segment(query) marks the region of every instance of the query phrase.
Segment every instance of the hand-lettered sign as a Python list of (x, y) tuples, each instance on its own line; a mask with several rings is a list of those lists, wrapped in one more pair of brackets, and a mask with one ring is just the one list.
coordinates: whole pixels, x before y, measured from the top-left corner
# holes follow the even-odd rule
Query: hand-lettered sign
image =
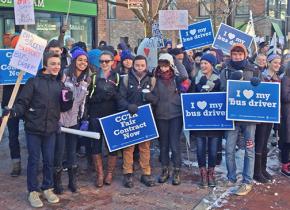
[(34, 1), (32, 0), (14, 0), (14, 5), (15, 23), (17, 25), (31, 25), (35, 24), (34, 5)]

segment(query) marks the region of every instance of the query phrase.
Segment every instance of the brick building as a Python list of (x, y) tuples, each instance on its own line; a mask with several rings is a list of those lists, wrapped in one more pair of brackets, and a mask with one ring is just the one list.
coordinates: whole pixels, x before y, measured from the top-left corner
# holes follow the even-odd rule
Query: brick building
[[(98, 0), (98, 40), (104, 40), (116, 47), (119, 42), (124, 41), (129, 43), (133, 47), (137, 46), (139, 41), (144, 37), (144, 29), (143, 25), (136, 17), (133, 12), (125, 8), (108, 3), (104, 0)], [(241, 0), (235, 11), (235, 27), (244, 31), (249, 18), (249, 11), (252, 10), (255, 25), (256, 35), (268, 39), (272, 36), (273, 32), (276, 31), (280, 39), (283, 39), (283, 35), (285, 30), (285, 24), (286, 0)], [(189, 23), (209, 18), (210, 15), (204, 7), (204, 5), (195, 0), (176, 0), (176, 9), (186, 9), (189, 13)], [(217, 18), (217, 23), (224, 21), (223, 14), (227, 12), (227, 6), (217, 3), (216, 8), (217, 14), (213, 15)], [(178, 39), (178, 32), (166, 32), (165, 36), (171, 39), (174, 38)], [(213, 11), (213, 0), (209, 0), (204, 4)], [(120, 0), (114, 0), (118, 2)], [(214, 2), (220, 2), (218, 0)]]

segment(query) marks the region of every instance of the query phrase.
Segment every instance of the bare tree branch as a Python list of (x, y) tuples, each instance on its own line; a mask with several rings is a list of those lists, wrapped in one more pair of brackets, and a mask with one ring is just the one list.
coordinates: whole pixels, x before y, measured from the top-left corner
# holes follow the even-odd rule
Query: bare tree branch
[(152, 19), (154, 20), (157, 19), (159, 10), (163, 10), (167, 8), (168, 8), (168, 7), (172, 2), (174, 0), (169, 0), (163, 7), (162, 5), (164, 4), (164, 0), (160, 0), (157, 10), (155, 14)]

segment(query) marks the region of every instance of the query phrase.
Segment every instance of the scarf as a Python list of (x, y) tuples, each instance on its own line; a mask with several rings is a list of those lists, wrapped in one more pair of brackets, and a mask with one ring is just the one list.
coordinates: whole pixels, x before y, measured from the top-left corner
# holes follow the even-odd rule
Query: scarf
[(247, 63), (248, 63), (246, 59), (245, 59), (241, 61), (234, 61), (230, 60), (230, 64), (234, 69), (238, 70), (242, 70), (246, 67)]
[(158, 71), (157, 72), (157, 77), (159, 77), (164, 84), (168, 86), (170, 83), (172, 79), (175, 75), (173, 71), (169, 70), (170, 71), (163, 72), (160, 70)]
[[(215, 85), (214, 81), (218, 80), (219, 78), (219, 76), (213, 71), (210, 77), (211, 78), (208, 78), (206, 85), (207, 85), (211, 88), (207, 91), (211, 92)], [(202, 76), (205, 76), (205, 74), (203, 74), (201, 70), (200, 70), (197, 75), (195, 79), (195, 84), (198, 84), (199, 83)]]

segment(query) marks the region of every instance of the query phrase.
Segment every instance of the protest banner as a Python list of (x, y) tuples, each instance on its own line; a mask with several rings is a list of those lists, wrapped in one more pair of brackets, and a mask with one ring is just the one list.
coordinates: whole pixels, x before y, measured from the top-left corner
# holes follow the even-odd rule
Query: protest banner
[(34, 1), (32, 0), (14, 0), (14, 5), (15, 23), (17, 25), (31, 25), (35, 24), (34, 5)]
[(253, 37), (239, 30), (227, 25), (222, 23), (220, 26), (215, 38), (212, 46), (217, 49), (221, 49), (224, 53), (229, 54), (230, 54), (230, 50), (233, 44), (236, 43), (241, 43), (248, 49), (249, 49), (253, 40)]
[(188, 11), (186, 10), (159, 10), (159, 29), (162, 30), (175, 30), (188, 29)]
[[(27, 72), (36, 75), (40, 62), (42, 58), (43, 52), (46, 46), (47, 41), (25, 30), (22, 30), (19, 40), (13, 53), (9, 64), (10, 66), (21, 70), (18, 75), (11, 97), (8, 104), (8, 108), (11, 109), (14, 103), (21, 82), (23, 78), (24, 72)], [(2, 123), (0, 129), (0, 142), (1, 140), (9, 117), (9, 113), (8, 115), (2, 118)]]
[[(12, 56), (14, 49), (0, 49), (0, 85), (13, 85), (15, 84), (18, 77), (20, 70), (13, 67), (9, 66), (10, 60)], [(23, 78), (20, 84), (25, 84), (28, 79), (34, 75), (28, 73), (23, 76)], [(42, 67), (42, 63), (41, 62), (38, 68), (39, 69), (43, 68)]]
[(208, 92), (206, 93), (186, 93), (181, 95), (182, 105), (183, 118), (184, 130), (234, 130), (234, 123), (230, 120), (226, 120), (226, 92)]
[(153, 37), (149, 38), (144, 38), (142, 42), (140, 44), (137, 51), (137, 55), (142, 55), (146, 57), (147, 61), (148, 70), (151, 72), (153, 69), (157, 67), (158, 58), (157, 53), (157, 38)]
[(227, 80), (227, 114), (226, 119), (230, 120), (241, 121), (263, 122), (274, 123), (280, 123), (280, 83), (272, 83), (262, 82), (257, 86), (252, 86), (249, 81), (241, 81)]
[(137, 144), (143, 142), (151, 140), (159, 137), (159, 136), (154, 119), (151, 108), (152, 107), (148, 104), (139, 107), (137, 113), (133, 115), (129, 114), (127, 110), (119, 113), (104, 117), (99, 119), (101, 124), (102, 128), (108, 147), (111, 152)]
[(163, 36), (160, 30), (159, 29), (159, 24), (158, 22), (154, 22), (152, 25), (152, 36), (155, 37), (156, 37), (157, 41), (157, 48), (162, 48), (164, 47), (164, 43)]
[(212, 26), (212, 21), (210, 19), (202, 21), (189, 25), (187, 30), (180, 30), (180, 36), (181, 42), (185, 50), (187, 50), (199, 48), (210, 45), (213, 43), (214, 39), (214, 34)]

